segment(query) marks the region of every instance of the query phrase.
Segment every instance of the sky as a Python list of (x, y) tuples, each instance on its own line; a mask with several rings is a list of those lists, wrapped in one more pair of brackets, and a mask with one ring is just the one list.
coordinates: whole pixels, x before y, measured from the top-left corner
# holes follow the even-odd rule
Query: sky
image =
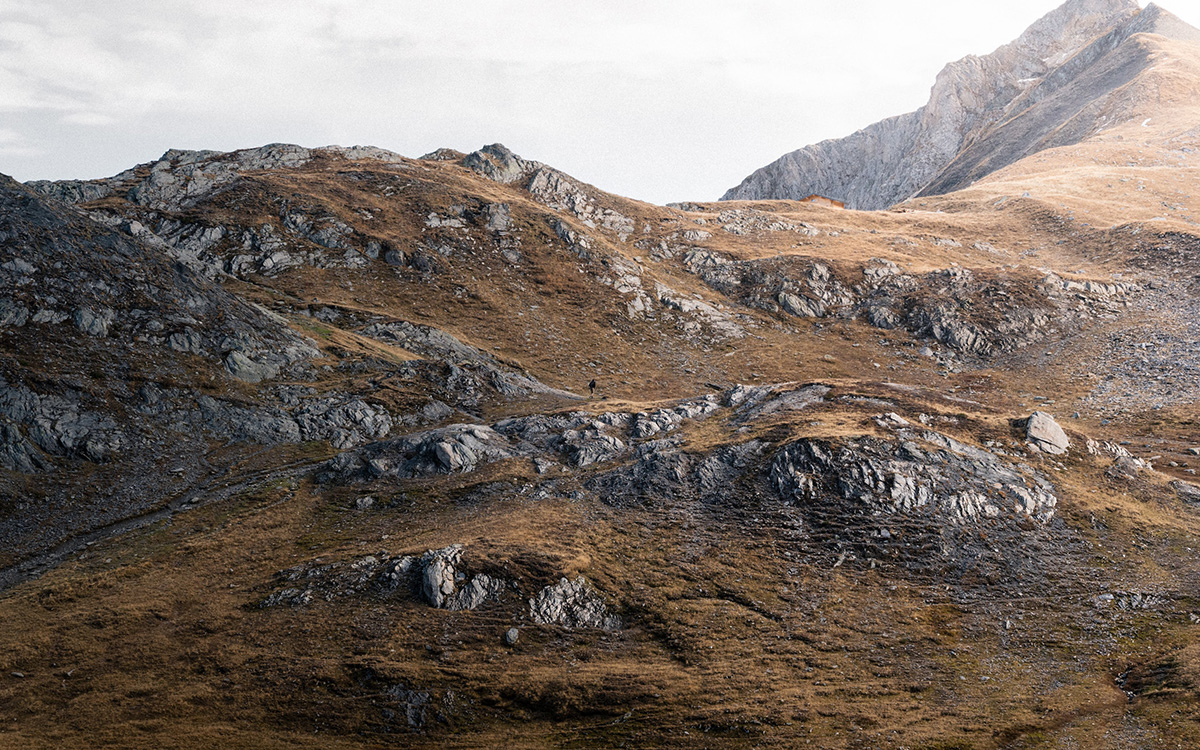
[[(608, 191), (653, 202), (715, 199), (758, 167), (807, 144), (849, 134), (880, 119), (924, 105), (937, 73), (946, 63), (969, 54), (988, 54), (1061, 3), (1057, 0), (502, 0), (0, 0), (0, 171), (21, 180), (103, 177), (154, 159), (170, 148), (233, 150), (282, 141), (304, 145), (373, 145), (415, 157), (444, 146), (467, 152), (496, 141)], [(1165, 0), (1159, 5), (1200, 26), (1200, 0)]]

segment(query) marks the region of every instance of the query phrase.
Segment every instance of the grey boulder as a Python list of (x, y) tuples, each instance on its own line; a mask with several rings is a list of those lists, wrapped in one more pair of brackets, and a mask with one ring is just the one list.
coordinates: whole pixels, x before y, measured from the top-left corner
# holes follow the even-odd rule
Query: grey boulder
[(1052, 416), (1044, 412), (1036, 411), (1025, 422), (1026, 436), (1029, 443), (1039, 451), (1053, 455), (1062, 455), (1067, 453), (1070, 443), (1069, 438)]
[(530, 615), (535, 622), (573, 628), (596, 628), (612, 631), (620, 629), (621, 622), (619, 617), (609, 614), (606, 605), (583, 576), (579, 576), (573, 581), (563, 578), (556, 584), (546, 587), (534, 598), (529, 600)]

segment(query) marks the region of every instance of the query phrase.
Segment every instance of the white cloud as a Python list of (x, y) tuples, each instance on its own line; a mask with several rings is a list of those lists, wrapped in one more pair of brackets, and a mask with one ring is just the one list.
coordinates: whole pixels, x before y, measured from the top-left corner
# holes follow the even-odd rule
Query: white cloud
[(96, 127), (113, 125), (119, 121), (116, 117), (106, 114), (95, 112), (76, 112), (65, 115), (61, 118), (61, 122), (70, 125), (78, 125)]

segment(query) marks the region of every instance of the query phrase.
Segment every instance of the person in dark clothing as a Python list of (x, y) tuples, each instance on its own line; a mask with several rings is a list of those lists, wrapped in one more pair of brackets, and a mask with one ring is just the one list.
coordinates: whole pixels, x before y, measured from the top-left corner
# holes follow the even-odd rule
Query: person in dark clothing
[(592, 379), (588, 385), (590, 393), (590, 397), (594, 397), (594, 393), (596, 388), (596, 380)]

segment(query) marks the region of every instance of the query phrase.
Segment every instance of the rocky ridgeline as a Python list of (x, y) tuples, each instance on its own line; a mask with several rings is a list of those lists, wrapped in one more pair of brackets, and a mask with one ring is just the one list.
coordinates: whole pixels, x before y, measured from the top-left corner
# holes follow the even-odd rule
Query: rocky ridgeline
[(245, 174), (260, 171), (302, 167), (319, 158), (366, 159), (388, 163), (401, 163), (405, 158), (391, 152), (374, 147), (328, 147), (312, 149), (290, 144), (270, 144), (261, 147), (230, 152), (184, 150), (172, 149), (144, 168), (131, 169), (110, 178), (97, 180), (33, 181), (27, 185), (38, 193), (66, 203), (85, 203), (111, 196), (122, 196), (135, 205), (161, 211), (176, 212), (192, 207), (230, 185)]
[(1135, 0), (1070, 0), (1035, 23), (1015, 41), (983, 57), (969, 56), (946, 66), (936, 79), (928, 103), (917, 111), (883, 120), (843, 139), (825, 141), (787, 154), (755, 172), (725, 194), (722, 200), (802, 199), (813, 193), (844, 201), (852, 209), (879, 210), (918, 194), (939, 194), (958, 189), (1037, 150), (1076, 143), (1101, 129), (1131, 118), (1130, 109), (1121, 106), (1124, 86), (1150, 64), (1146, 52), (1122, 44), (1136, 33), (1150, 32), (1190, 38), (1195, 32), (1153, 5), (1142, 11)]
[[(475, 273), (481, 257), (496, 256), (519, 271), (525, 243), (544, 244), (546, 234), (582, 263), (580, 268), (617, 294), (631, 319), (663, 319), (674, 323), (683, 335), (698, 342), (743, 338), (751, 320), (649, 278), (647, 268), (607, 244), (622, 245), (636, 231), (634, 220), (609, 206), (612, 199), (543, 164), (521, 158), (498, 143), (464, 156), (451, 152), (438, 152), (423, 158), (436, 161), (457, 160), (480, 175), (526, 193), (549, 211), (532, 217), (534, 229), (519, 223), (510, 203), (470, 198), (446, 207), (427, 207), (419, 196), (407, 196), (406, 212), (420, 217), (420, 241), (403, 244), (372, 224), (373, 214), (365, 208), (349, 221), (323, 206), (287, 194), (257, 195), (263, 184), (250, 178), (263, 172), (303, 168), (319, 160), (354, 160), (374, 163), (370, 180), (380, 199), (391, 199), (409, 184), (404, 175), (419, 171), (418, 163), (381, 150), (367, 147), (308, 149), (283, 143), (233, 153), (171, 151), (152, 164), (99, 182), (34, 182), (30, 186), (45, 195), (68, 202), (87, 203), (91, 218), (167, 254), (207, 277), (270, 278), (300, 267), (329, 270), (369, 268), (376, 264), (426, 279), (455, 267), (464, 273)], [(235, 215), (242, 204), (265, 202), (275, 214), (248, 222), (218, 221), (213, 217)], [(734, 211), (725, 230), (737, 233), (775, 224)], [(272, 370), (258, 371), (237, 356), (229, 362), (248, 378), (271, 377)], [(192, 333), (182, 332), (174, 342), (179, 347), (202, 346)], [(694, 241), (711, 235), (695, 229), (678, 233)], [(0, 317), (20, 314), (6, 309), (0, 299)]]
[(109, 198), (98, 206), (89, 206), (91, 218), (165, 251), (198, 272), (213, 278), (225, 274), (241, 278), (256, 274), (270, 276), (301, 265), (322, 268), (363, 268), (376, 259), (401, 266), (412, 260), (386, 240), (359, 232), (326, 208), (277, 197), (272, 205), (277, 214), (273, 221), (249, 223), (215, 223), (211, 217), (197, 219), (196, 208), (219, 209), (248, 184), (245, 178), (263, 172), (302, 168), (324, 160), (368, 161), (402, 171), (412, 161), (377, 147), (330, 147), (311, 149), (289, 144), (273, 144), (262, 147), (231, 152), (169, 150), (157, 161), (104, 180), (88, 181), (34, 181), (28, 186), (43, 195), (68, 203), (88, 203)]
[(748, 306), (802, 318), (861, 319), (880, 329), (904, 329), (917, 337), (934, 339), (961, 353), (979, 356), (993, 355), (1025, 347), (1054, 331), (1074, 330), (1087, 321), (1123, 310), (1137, 287), (1123, 283), (1065, 281), (1053, 274), (1040, 281), (1013, 275), (981, 274), (960, 266), (922, 274), (906, 274), (891, 260), (873, 259), (854, 274), (838, 273), (824, 261), (797, 257), (738, 261), (710, 249), (692, 248), (682, 258), (687, 270), (703, 279), (710, 287)]

